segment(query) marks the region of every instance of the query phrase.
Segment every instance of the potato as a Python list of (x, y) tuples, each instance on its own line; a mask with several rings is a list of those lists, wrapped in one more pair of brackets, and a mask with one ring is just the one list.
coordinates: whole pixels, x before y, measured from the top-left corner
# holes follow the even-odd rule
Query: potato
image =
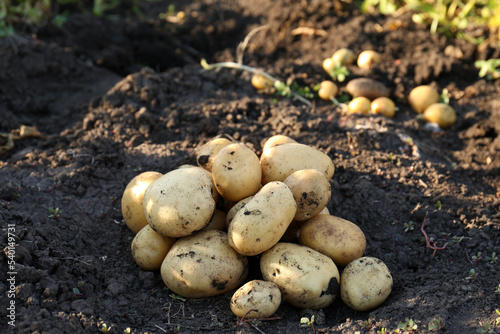
[(297, 206), (292, 193), (288, 186), (284, 182), (275, 181), (267, 184), (241, 209), (237, 212), (230, 224), (228, 229), (229, 245), (235, 249), (238, 253), (249, 256), (257, 255), (267, 250), (275, 245), (283, 235), (295, 216)]
[(249, 196), (239, 201), (232, 206), (228, 211), (226, 215), (225, 224), (227, 229), (229, 227), (230, 223), (233, 219), (237, 212), (247, 204), (253, 197), (254, 196)]
[(337, 65), (337, 63), (331, 58), (327, 58), (323, 60), (322, 66), (326, 73), (331, 74)]
[(329, 156), (322, 152), (312, 147), (302, 144), (294, 143), (290, 143), (269, 148), (263, 151), (260, 159), (260, 163), (262, 168), (262, 184), (264, 185), (269, 182), (274, 181), (283, 181), (291, 174), (296, 171), (304, 169), (315, 169), (323, 173), (328, 180), (332, 179), (335, 169), (333, 162)]
[(369, 115), (371, 108), (371, 103), (369, 99), (365, 97), (361, 96), (359, 96), (350, 101), (348, 105), (348, 112), (352, 114), (353, 113), (360, 113), (365, 115)]
[(226, 214), (222, 211), (217, 209), (215, 209), (214, 213), (207, 226), (205, 226), (204, 230), (214, 230), (227, 231), (227, 228), (225, 222), (226, 218)]
[(396, 110), (396, 108), (394, 102), (390, 99), (386, 97), (380, 97), (371, 102), (371, 112), (374, 114), (380, 114), (386, 117), (390, 118), (394, 117)]
[(224, 147), (233, 143), (229, 139), (223, 138), (215, 138), (208, 142), (199, 149), (197, 153), (197, 164), (201, 167), (211, 172), (212, 170), (212, 165), (215, 158), (220, 150)]
[(248, 273), (248, 261), (246, 257), (237, 253), (228, 243), (227, 233), (215, 230), (207, 230), (188, 237), (179, 239), (172, 247), (165, 258), (161, 266), (161, 276), (166, 286), (175, 293), (186, 298), (205, 298), (222, 294), (237, 288), (244, 282)]
[(366, 239), (364, 234), (358, 226), (347, 220), (334, 216), (321, 214), (309, 220), (302, 225), (299, 231), (299, 243), (309, 247), (331, 258), (339, 266), (345, 266), (354, 260), (362, 256), (366, 247)]
[(338, 93), (338, 89), (337, 85), (333, 82), (329, 80), (326, 80), (321, 82), (319, 91), (318, 89), (318, 94), (321, 99), (331, 101), (331, 99), (335, 97)]
[(273, 315), (279, 307), (281, 303), (281, 292), (276, 284), (268, 281), (258, 280), (252, 280), (240, 287), (233, 295), (230, 302), (230, 308), (235, 315), (240, 318), (267, 318)]
[(213, 185), (210, 176), (200, 168), (183, 168), (174, 170), (162, 176), (153, 182), (148, 188), (143, 199), (143, 206), (147, 221), (155, 231), (164, 236), (176, 238), (190, 235), (204, 228), (209, 222), (215, 209), (215, 201), (212, 194)]
[(329, 181), (326, 178), (324, 174), (314, 169), (303, 169), (295, 172), (289, 175), (283, 182), (289, 187), (292, 192), (297, 205), (297, 210), (294, 219), (300, 221), (305, 221), (315, 216), (326, 207), (331, 197), (331, 189)]
[(271, 147), (273, 147), (279, 145), (291, 143), (297, 143), (295, 140), (287, 136), (283, 135), (275, 135), (266, 140), (266, 141), (263, 148), (263, 151)]
[(266, 77), (261, 74), (254, 74), (251, 79), (251, 83), (254, 88), (258, 90), (261, 90), (273, 87), (274, 83), (272, 80)]
[(353, 309), (359, 311), (368, 311), (378, 306), (384, 302), (392, 291), (393, 285), (393, 279), (389, 270), (385, 264), (379, 259), (372, 257), (362, 257), (353, 261), (346, 267), (342, 273), (341, 278), (340, 294), (343, 302)]
[(224, 199), (235, 202), (247, 197), (255, 194), (259, 189), (261, 185), (261, 178), (262, 174), (259, 159), (253, 151), (242, 143), (235, 143), (224, 147), (219, 152), (212, 165), (212, 172), (215, 185), (219, 193)]
[(278, 243), (272, 248), (261, 255), (260, 266), (264, 280), (273, 282), (278, 286), (281, 291), (283, 299), (290, 304), (299, 308), (318, 309), (326, 307), (333, 303), (339, 291), (339, 285), (340, 279), (338, 270), (334, 262), (328, 257), (308, 247), (292, 243)]
[(126, 187), (122, 196), (121, 203), (122, 214), (126, 224), (133, 233), (138, 233), (147, 223), (143, 208), (143, 198), (147, 188), (148, 188), (151, 183), (163, 175), (163, 174), (157, 172), (150, 171), (144, 172), (138, 175), (131, 180)]
[(456, 113), (454, 109), (450, 106), (444, 103), (435, 103), (426, 108), (423, 114), (423, 117), (426, 122), (431, 122), (436, 123), (442, 128), (447, 128), (453, 126), (456, 122)]
[(333, 54), (331, 59), (332, 59), (334, 63), (340, 64), (346, 66), (344, 65), (349, 65), (353, 64), (356, 59), (356, 58), (352, 50), (346, 48), (342, 48), (338, 50)]
[(136, 263), (144, 270), (153, 271), (160, 269), (162, 263), (166, 255), (176, 240), (175, 238), (165, 237), (156, 232), (148, 225), (147, 225), (139, 231), (132, 240), (131, 247), (132, 255)]
[(179, 166), (178, 169), (187, 168), (198, 168), (203, 171), (209, 175), (212, 181), (213, 186), (212, 189), (212, 194), (215, 201), (216, 202), (218, 202), (220, 198), (220, 195), (217, 190), (214, 182), (212, 173), (206, 169), (205, 168), (189, 164), (186, 164)]
[(424, 112), (424, 110), (432, 104), (439, 102), (440, 98), (438, 91), (431, 86), (427, 85), (422, 85), (417, 87), (416, 87), (409, 93), (408, 97), (408, 101), (412, 109), (419, 114)]
[(390, 91), (385, 85), (378, 81), (372, 79), (366, 78), (358, 78), (352, 80), (346, 85), (346, 89), (348, 93), (354, 97), (363, 96), (371, 100), (375, 99), (379, 97), (389, 97)]
[(365, 69), (369, 69), (380, 62), (381, 58), (381, 56), (378, 52), (371, 50), (366, 50), (362, 52), (361, 52), (358, 57), (357, 62), (358, 67)]

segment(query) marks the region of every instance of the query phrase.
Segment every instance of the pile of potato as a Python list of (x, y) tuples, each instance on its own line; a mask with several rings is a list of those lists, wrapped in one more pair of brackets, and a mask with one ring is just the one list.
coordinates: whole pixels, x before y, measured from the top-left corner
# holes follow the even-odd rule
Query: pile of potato
[[(289, 137), (280, 135), (267, 139), (260, 157), (243, 143), (216, 137), (198, 150), (197, 159), (198, 166), (182, 166), (165, 174), (154, 172), (145, 172), (132, 179), (123, 193), (122, 210), (125, 223), (136, 234), (131, 245), (132, 254), (137, 264), (144, 270), (160, 270), (163, 281), (172, 292), (187, 298), (206, 298), (235, 290), (229, 306), (236, 316), (249, 318), (268, 317), (275, 313), (283, 300), (299, 308), (317, 309), (329, 306), (339, 294), (343, 301), (355, 310), (368, 310), (381, 304), (391, 292), (393, 282), (391, 274), (383, 261), (370, 257), (363, 257), (366, 245), (365, 235), (356, 224), (329, 214), (327, 208), (331, 195), (330, 181), (336, 168), (329, 156), (312, 147), (298, 143)], [(257, 257), (260, 262), (260, 273), (251, 274), (262, 279), (248, 281), (248, 257)], [(344, 269), (340, 275), (339, 267)]]

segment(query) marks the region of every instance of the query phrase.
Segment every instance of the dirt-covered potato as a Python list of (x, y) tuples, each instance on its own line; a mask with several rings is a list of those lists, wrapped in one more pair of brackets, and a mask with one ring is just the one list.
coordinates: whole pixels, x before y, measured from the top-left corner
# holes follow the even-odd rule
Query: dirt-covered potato
[(371, 106), (371, 101), (367, 98), (363, 96), (359, 96), (351, 100), (348, 105), (348, 109), (347, 109), (349, 113), (354, 114), (360, 113), (364, 115), (368, 115), (370, 114)]
[(347, 48), (342, 48), (336, 51), (335, 51), (331, 58), (335, 64), (336, 63), (346, 66), (344, 65), (350, 65), (354, 63), (356, 59), (356, 57), (353, 52), (353, 51)]
[(295, 172), (289, 175), (283, 182), (289, 187), (292, 192), (297, 204), (297, 211), (294, 220), (303, 221), (310, 219), (315, 216), (326, 207), (331, 197), (331, 187), (329, 182), (326, 178), (324, 174), (314, 169), (303, 169)]
[(244, 282), (248, 273), (248, 261), (246, 257), (237, 253), (228, 243), (227, 233), (215, 230), (207, 230), (188, 237), (179, 239), (172, 247), (165, 258), (161, 266), (161, 277), (168, 288), (178, 295), (188, 298), (204, 298), (222, 294), (237, 288)]
[(343, 270), (341, 277), (340, 295), (343, 302), (355, 310), (360, 311), (368, 311), (378, 306), (384, 302), (392, 291), (393, 285), (393, 278), (387, 266), (379, 259), (372, 257), (362, 257), (353, 261), (347, 266)]
[(339, 292), (339, 285), (340, 279), (338, 270), (334, 262), (328, 257), (308, 247), (292, 243), (279, 243), (261, 255), (260, 266), (264, 280), (273, 282), (278, 286), (281, 291), (283, 299), (292, 305), (299, 308), (318, 309), (329, 306), (334, 300)]
[(204, 228), (209, 222), (215, 209), (215, 201), (212, 194), (213, 186), (210, 176), (200, 168), (183, 168), (174, 170), (162, 176), (153, 182), (148, 188), (143, 199), (143, 206), (147, 221), (155, 231), (162, 235), (175, 238), (188, 236)]
[(269, 148), (272, 147), (279, 145), (291, 143), (297, 143), (295, 140), (287, 136), (283, 135), (275, 135), (267, 139), (263, 147), (263, 151), (264, 151)]
[(443, 103), (434, 103), (425, 109), (423, 115), (423, 119), (427, 122), (431, 122), (436, 123), (442, 128), (447, 128), (452, 126), (456, 123), (456, 119), (457, 119), (455, 110), (447, 104)]
[(281, 238), (292, 221), (295, 215), (297, 206), (292, 193), (288, 186), (284, 182), (275, 181), (267, 184), (256, 194), (252, 198), (244, 207), (237, 212), (229, 225), (228, 231), (229, 243), (238, 253), (249, 256), (260, 254), (275, 245)]
[(208, 224), (204, 229), (205, 230), (214, 230), (227, 231), (227, 228), (225, 223), (226, 219), (226, 212), (225, 214), (222, 210), (215, 209), (214, 213)]
[(266, 318), (272, 316), (278, 309), (281, 303), (281, 292), (276, 284), (272, 282), (261, 280), (252, 280), (240, 287), (233, 295), (230, 302), (230, 307), (233, 313), (239, 318)]
[(225, 138), (215, 138), (205, 144), (201, 147), (199, 149), (197, 153), (197, 164), (201, 167), (211, 172), (213, 162), (219, 151), (224, 147), (233, 143), (230, 140)]
[(396, 107), (393, 101), (387, 97), (379, 97), (371, 102), (371, 112), (374, 114), (379, 114), (384, 116), (390, 118), (394, 117), (396, 111)]
[(138, 233), (147, 223), (143, 208), (143, 198), (147, 188), (148, 188), (151, 183), (163, 175), (162, 173), (151, 171), (145, 172), (138, 175), (131, 180), (126, 187), (122, 196), (121, 203), (122, 214), (126, 224), (134, 233)]
[(439, 94), (437, 90), (431, 86), (427, 85), (416, 86), (409, 94), (408, 97), (408, 102), (413, 110), (419, 114), (424, 112), (424, 110), (432, 104), (439, 102), (440, 98)]
[(156, 232), (148, 225), (147, 225), (139, 231), (132, 240), (131, 247), (132, 256), (137, 264), (144, 270), (153, 271), (160, 269), (162, 263), (166, 255), (176, 240), (175, 238), (165, 237)]
[(347, 220), (335, 216), (322, 214), (314, 217), (303, 224), (299, 231), (299, 243), (309, 247), (331, 258), (339, 266), (345, 266), (354, 260), (362, 256), (366, 247), (366, 239), (364, 234), (358, 226)]
[(232, 220), (238, 211), (246, 205), (253, 197), (254, 196), (249, 196), (239, 201), (232, 206), (227, 212), (225, 222), (226, 228), (228, 228)]
[(307, 145), (296, 143), (290, 143), (269, 148), (263, 151), (260, 159), (260, 163), (262, 168), (262, 185), (272, 181), (283, 181), (291, 174), (296, 171), (304, 169), (316, 169), (324, 174), (328, 181), (332, 178), (335, 170), (333, 162), (329, 156), (319, 150)]
[(220, 150), (212, 165), (212, 173), (216, 188), (221, 196), (226, 200), (235, 202), (254, 194), (259, 190), (261, 183), (261, 178), (262, 174), (259, 159), (255, 153), (243, 143), (235, 143), (226, 146)]
[(387, 97), (390, 95), (390, 90), (385, 85), (378, 81), (368, 78), (357, 78), (349, 81), (346, 87), (347, 92), (354, 97), (363, 96), (371, 100), (384, 96)]
[(216, 202), (218, 202), (220, 198), (220, 195), (217, 190), (215, 186), (215, 185), (212, 173), (208, 170), (202, 167), (197, 166), (190, 164), (186, 164), (179, 166), (178, 169), (187, 168), (198, 168), (202, 170), (210, 176), (213, 185), (212, 190), (213, 197)]

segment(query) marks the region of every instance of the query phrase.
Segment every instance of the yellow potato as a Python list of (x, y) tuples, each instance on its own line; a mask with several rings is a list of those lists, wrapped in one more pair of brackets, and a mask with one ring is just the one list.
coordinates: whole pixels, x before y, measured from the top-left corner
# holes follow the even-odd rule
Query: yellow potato
[(329, 182), (326, 178), (324, 174), (314, 169), (303, 169), (295, 172), (289, 175), (283, 182), (289, 187), (292, 192), (297, 205), (297, 210), (294, 220), (304, 221), (310, 219), (315, 216), (326, 207), (331, 197), (331, 187)]
[(369, 115), (371, 108), (371, 102), (368, 98), (361, 96), (359, 96), (350, 101), (348, 105), (348, 112), (352, 114), (353, 113), (360, 113), (365, 115)]
[(426, 122), (433, 122), (438, 124), (442, 128), (447, 128), (453, 126), (456, 122), (456, 113), (454, 109), (450, 106), (444, 103), (435, 103), (426, 108), (423, 114), (423, 117)]
[(312, 147), (306, 145), (295, 143), (290, 143), (269, 148), (263, 151), (260, 159), (260, 163), (262, 168), (262, 184), (264, 185), (269, 182), (274, 181), (283, 181), (291, 174), (296, 171), (304, 169), (315, 169), (323, 173), (328, 180), (332, 179), (335, 169), (333, 162), (329, 156), (322, 152)]
[(274, 83), (272, 80), (266, 77), (261, 74), (254, 74), (251, 79), (251, 83), (252, 85), (255, 89), (260, 90), (273, 87)]
[(295, 216), (296, 210), (296, 203), (292, 193), (288, 186), (282, 182), (276, 181), (267, 184), (256, 194), (252, 198), (247, 204), (236, 213), (230, 224), (228, 229), (229, 245), (235, 249), (238, 253), (249, 256), (260, 254), (275, 245), (283, 235)]
[(272, 248), (261, 255), (260, 266), (264, 280), (273, 282), (278, 286), (281, 291), (284, 300), (294, 306), (300, 308), (317, 309), (324, 308), (332, 304), (339, 292), (339, 285), (340, 279), (338, 270), (334, 262), (328, 257), (308, 247), (292, 243), (278, 243)]
[(254, 196), (249, 196), (239, 201), (232, 206), (228, 211), (226, 215), (225, 224), (226, 228), (228, 228), (230, 224), (237, 212), (247, 204), (253, 197)]
[(323, 60), (322, 66), (326, 73), (331, 74), (337, 65), (337, 63), (331, 58), (327, 58)]
[(165, 237), (157, 233), (148, 225), (147, 225), (139, 231), (132, 240), (131, 247), (132, 255), (136, 263), (144, 270), (153, 271), (160, 269), (162, 263), (166, 255), (176, 240), (175, 238)]
[(332, 55), (332, 59), (334, 63), (336, 63), (346, 66), (344, 65), (349, 65), (353, 64), (356, 59), (356, 58), (352, 50), (346, 48), (342, 48), (338, 50)]
[(437, 90), (431, 86), (427, 85), (423, 85), (416, 87), (409, 93), (408, 97), (408, 101), (412, 109), (419, 114), (424, 112), (426, 108), (435, 103), (439, 102), (440, 98), (439, 94)]
[(358, 67), (366, 69), (368, 69), (375, 65), (379, 63), (381, 59), (381, 55), (377, 52), (372, 50), (365, 50), (359, 54), (357, 61)]
[(235, 202), (247, 197), (255, 194), (259, 189), (261, 185), (261, 177), (262, 173), (258, 156), (252, 150), (242, 143), (235, 143), (224, 147), (219, 152), (212, 165), (212, 172), (215, 185), (220, 195), (226, 200)]
[(387, 97), (390, 95), (390, 90), (385, 85), (378, 81), (368, 78), (355, 78), (357, 79), (350, 80), (346, 87), (347, 92), (355, 98), (356, 97), (363, 96), (371, 100), (384, 96)]
[(394, 117), (396, 110), (396, 108), (394, 102), (390, 99), (386, 97), (380, 97), (371, 102), (371, 112), (374, 114), (380, 114), (386, 117), (390, 118)]
[(275, 135), (266, 140), (266, 141), (263, 148), (263, 151), (271, 147), (273, 147), (279, 145), (291, 143), (297, 143), (295, 140), (287, 136), (283, 135)]
[(321, 214), (305, 222), (301, 227), (299, 233), (299, 243), (309, 247), (331, 258), (339, 266), (345, 266), (354, 260), (362, 256), (366, 247), (366, 239), (364, 234), (358, 226), (347, 220), (330, 215), (325, 215)]
[(214, 230), (207, 230), (188, 237), (179, 239), (172, 247), (165, 258), (161, 266), (161, 276), (166, 286), (175, 293), (186, 298), (205, 298), (222, 294), (238, 288), (245, 280), (248, 273), (248, 261), (246, 257), (239, 254), (228, 244), (227, 232)]
[(205, 230), (215, 230), (226, 231), (227, 229), (225, 222), (226, 218), (226, 214), (223, 211), (216, 209), (213, 215), (208, 224), (204, 229)]
[(372, 257), (362, 257), (353, 261), (346, 267), (342, 273), (341, 278), (340, 294), (343, 302), (353, 309), (359, 311), (368, 311), (378, 306), (384, 302), (391, 293), (393, 286), (393, 279), (389, 270), (385, 264), (379, 259)]
[(218, 202), (220, 198), (220, 195), (217, 190), (214, 182), (212, 173), (206, 169), (205, 168), (189, 164), (185, 164), (180, 166), (179, 165), (178, 169), (187, 168), (198, 168), (203, 171), (209, 175), (211, 179), (213, 184), (212, 191), (213, 197), (216, 202)]
[(148, 188), (143, 199), (143, 206), (147, 221), (155, 231), (162, 235), (175, 238), (187, 236), (204, 228), (209, 222), (215, 209), (215, 201), (212, 193), (213, 185), (210, 176), (200, 168), (183, 168), (174, 170), (164, 175), (153, 182)]
[(336, 84), (330, 80), (326, 80), (326, 81), (321, 82), (319, 91), (318, 92), (319, 97), (324, 100), (328, 100), (329, 101), (336, 96), (338, 92), (338, 88)]
[(122, 196), (121, 203), (122, 214), (126, 224), (134, 233), (138, 233), (147, 223), (143, 208), (143, 198), (147, 188), (148, 188), (151, 183), (163, 175), (161, 173), (149, 171), (150, 172), (144, 172), (138, 175), (131, 180), (126, 187)]
[(224, 147), (233, 143), (230, 140), (225, 138), (215, 138), (208, 142), (199, 149), (197, 153), (197, 164), (201, 167), (211, 172), (212, 170), (212, 165), (214, 160), (220, 150)]
[(281, 293), (277, 285), (269, 281), (257, 280), (253, 280), (248, 282), (238, 289), (233, 295), (230, 302), (230, 307), (233, 313), (239, 318), (266, 318), (272, 316), (278, 309), (281, 303)]

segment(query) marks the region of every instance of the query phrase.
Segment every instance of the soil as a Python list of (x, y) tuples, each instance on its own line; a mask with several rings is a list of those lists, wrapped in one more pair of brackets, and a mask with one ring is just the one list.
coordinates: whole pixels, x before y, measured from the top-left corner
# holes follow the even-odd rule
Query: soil
[[(313, 329), (299, 327), (301, 316), (314, 314), (317, 333), (391, 332), (410, 319), (415, 321), (414, 333), (475, 333), (489, 322), (498, 334), (495, 310), (500, 308), (500, 261), (491, 260), (493, 251), (500, 256), (500, 82), (478, 78), (474, 60), (500, 57), (498, 45), (485, 43), (479, 47), (464, 40), (430, 34), (427, 27), (413, 23), (409, 11), (392, 18), (378, 15), (363, 15), (354, 6), (336, 1), (162, 1), (136, 1), (136, 10), (128, 2), (98, 18), (86, 6), (65, 6), (68, 16), (65, 25), (23, 26), (19, 35), (0, 39), (0, 132), (10, 133), (23, 125), (35, 126), (41, 135), (14, 140), (14, 147), (0, 156), (0, 217), (4, 247), (15, 237), (15, 258), (10, 258), (8, 246), (2, 254), (0, 279), (1, 333), (97, 333), (104, 322), (111, 328), (110, 333), (123, 333), (128, 326), (133, 333), (313, 333)], [(349, 220), (361, 227), (367, 238), (366, 254), (386, 262), (394, 278), (393, 291), (383, 304), (368, 312), (353, 311), (339, 299), (323, 310), (301, 310), (283, 303), (275, 315), (278, 319), (238, 325), (238, 320), (229, 309), (230, 292), (214, 298), (177, 300), (162, 282), (159, 272), (142, 271), (134, 262), (129, 248), (134, 235), (123, 223), (120, 204), (121, 195), (129, 180), (143, 171), (169, 172), (183, 164), (196, 164), (196, 149), (217, 135), (228, 135), (247, 144), (260, 156), (265, 139), (279, 133), (328, 153), (335, 165), (329, 213)], [(381, 52), (382, 63), (368, 71), (349, 65), (350, 76), (375, 78), (389, 87), (399, 109), (395, 117), (345, 115), (330, 103), (315, 98), (311, 108), (293, 99), (256, 92), (250, 85), (250, 74), (234, 70), (203, 71), (198, 61), (234, 61), (236, 47), (252, 29), (267, 24), (267, 28), (252, 36), (244, 54), (244, 63), (264, 70), (284, 81), (294, 79), (299, 85), (311, 87), (329, 77), (322, 69), (322, 61), (342, 46), (351, 48), (356, 54), (367, 48)], [(416, 117), (405, 99), (412, 87), (425, 83), (447, 92), (459, 117), (456, 126), (435, 133)], [(172, 4), (186, 15), (180, 22), (169, 22), (158, 17)], [(293, 28), (312, 27), (314, 34), (293, 35)], [(477, 28), (472, 34), (488, 36), (489, 32)], [(427, 234), (434, 250), (426, 246), (423, 229)], [(439, 318), (440, 329), (429, 328)], [(450, 47), (462, 55), (449, 55)], [(257, 270), (248, 277), (260, 277)]]

